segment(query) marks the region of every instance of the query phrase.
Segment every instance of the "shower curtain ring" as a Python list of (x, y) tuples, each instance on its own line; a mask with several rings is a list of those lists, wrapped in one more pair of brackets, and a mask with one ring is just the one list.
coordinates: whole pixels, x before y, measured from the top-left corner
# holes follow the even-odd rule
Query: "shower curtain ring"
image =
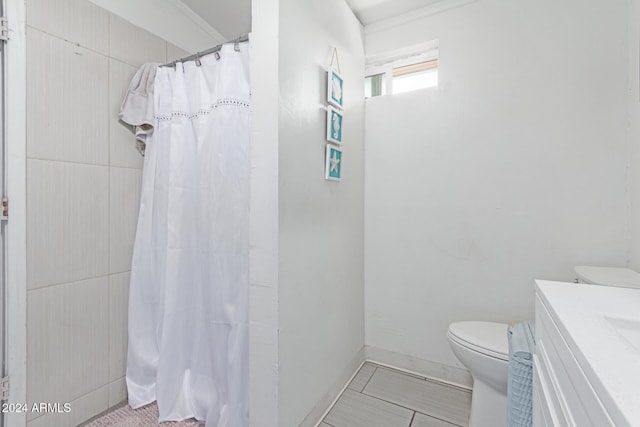
[(195, 63), (197, 67), (201, 66), (200, 53), (201, 52), (197, 52), (196, 55)]
[(216, 60), (220, 60), (221, 57), (220, 54), (221, 45), (219, 45), (216, 47), (217, 49), (215, 53), (215, 56)]

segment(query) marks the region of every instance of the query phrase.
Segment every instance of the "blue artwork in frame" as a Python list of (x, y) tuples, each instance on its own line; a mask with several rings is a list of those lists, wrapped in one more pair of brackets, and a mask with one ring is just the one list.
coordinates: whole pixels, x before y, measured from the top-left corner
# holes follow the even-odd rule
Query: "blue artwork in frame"
[(327, 134), (326, 139), (331, 142), (342, 145), (343, 143), (342, 137), (343, 127), (343, 115), (336, 109), (328, 105), (327, 112)]
[(330, 67), (327, 72), (328, 76), (327, 87), (327, 101), (331, 104), (341, 109), (343, 108), (343, 80), (339, 73)]
[(327, 144), (326, 154), (325, 175), (325, 180), (332, 180), (339, 181), (341, 180), (342, 160), (342, 150), (330, 144)]

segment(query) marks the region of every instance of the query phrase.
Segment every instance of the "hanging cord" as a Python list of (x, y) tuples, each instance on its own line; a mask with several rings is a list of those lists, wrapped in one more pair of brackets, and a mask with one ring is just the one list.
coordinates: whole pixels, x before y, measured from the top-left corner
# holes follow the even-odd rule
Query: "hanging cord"
[(333, 68), (334, 62), (337, 64), (337, 72), (341, 74), (338, 52), (336, 47), (331, 47), (331, 54), (330, 52), (331, 57), (329, 65), (329, 67)]

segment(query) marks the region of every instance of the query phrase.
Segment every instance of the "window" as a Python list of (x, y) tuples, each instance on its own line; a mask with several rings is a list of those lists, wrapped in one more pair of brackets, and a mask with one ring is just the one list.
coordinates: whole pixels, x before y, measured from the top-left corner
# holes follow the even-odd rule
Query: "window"
[(378, 96), (386, 94), (385, 81), (385, 73), (377, 74), (365, 77), (365, 99), (373, 96)]
[(365, 98), (367, 98), (389, 94), (396, 94), (438, 86), (438, 60), (437, 41), (433, 41), (395, 53), (380, 55), (368, 62), (365, 75)]
[(410, 65), (393, 68), (392, 73), (392, 94), (402, 93), (415, 90), (437, 86), (438, 82), (438, 61), (437, 60), (426, 61)]

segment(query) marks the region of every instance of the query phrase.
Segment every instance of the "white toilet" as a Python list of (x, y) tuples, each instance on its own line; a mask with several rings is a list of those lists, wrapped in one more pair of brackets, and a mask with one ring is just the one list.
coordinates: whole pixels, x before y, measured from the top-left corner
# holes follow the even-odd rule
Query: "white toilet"
[(581, 283), (592, 284), (604, 286), (608, 286), (634, 288), (640, 288), (640, 273), (628, 268), (609, 267), (587, 266), (576, 266), (574, 269)]
[[(479, 321), (464, 321), (452, 323), (449, 327), (448, 336), (451, 348), (456, 356), (470, 372), (473, 378), (473, 391), (469, 427), (507, 427), (508, 344), (507, 331), (508, 324)], [(575, 270), (581, 283), (597, 285), (640, 288), (640, 274), (628, 268), (577, 266)]]
[(470, 372), (473, 378), (473, 386), (471, 410), (469, 422), (469, 427), (507, 427), (507, 387), (508, 365), (508, 351), (507, 324), (481, 321), (463, 321), (452, 323), (449, 327), (447, 335), (452, 349), (456, 356)]

